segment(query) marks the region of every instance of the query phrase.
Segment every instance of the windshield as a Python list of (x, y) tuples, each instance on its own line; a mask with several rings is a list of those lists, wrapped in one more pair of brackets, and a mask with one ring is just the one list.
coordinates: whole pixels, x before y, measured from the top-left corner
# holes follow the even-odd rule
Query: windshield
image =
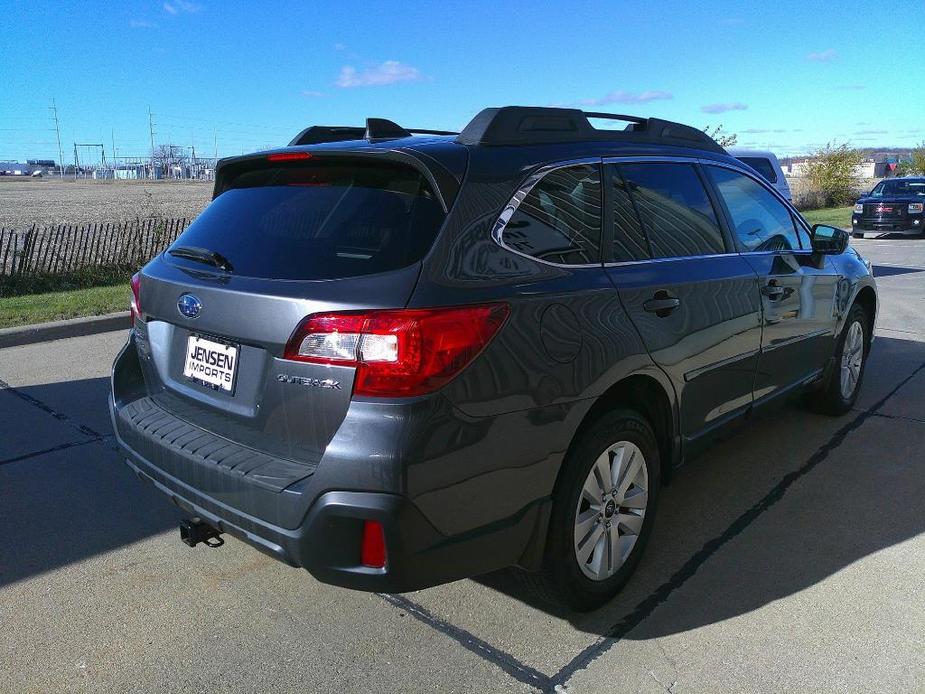
[(893, 180), (881, 181), (870, 194), (874, 197), (895, 196), (907, 196), (912, 195), (925, 197), (925, 180)]
[(365, 275), (398, 269), (419, 261), (430, 248), (444, 219), (442, 208), (424, 177), (415, 168), (384, 162), (330, 161), (273, 165), (241, 172), (172, 245), (173, 256), (183, 256), (179, 249), (193, 248), (227, 259), (235, 275), (286, 280), (330, 279)]

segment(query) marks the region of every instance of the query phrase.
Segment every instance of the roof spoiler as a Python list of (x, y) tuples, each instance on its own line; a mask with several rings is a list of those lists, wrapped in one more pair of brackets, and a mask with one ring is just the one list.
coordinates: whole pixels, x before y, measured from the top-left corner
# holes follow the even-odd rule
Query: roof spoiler
[(390, 120), (378, 118), (367, 118), (365, 128), (354, 126), (325, 126), (317, 125), (306, 128), (290, 141), (289, 146), (306, 145), (353, 140), (360, 140), (377, 141), (409, 137), (415, 134), (448, 135), (458, 135), (458, 132), (426, 129), (406, 129)]
[[(506, 106), (498, 108), (487, 108), (477, 114), (455, 140), (464, 145), (501, 146), (563, 143), (587, 141), (621, 141), (645, 144), (667, 144), (722, 153), (726, 152), (718, 143), (701, 130), (682, 124), (655, 118), (646, 118), (612, 113), (590, 112), (567, 108)], [(629, 124), (622, 130), (597, 129), (590, 124), (589, 118), (625, 121)]]

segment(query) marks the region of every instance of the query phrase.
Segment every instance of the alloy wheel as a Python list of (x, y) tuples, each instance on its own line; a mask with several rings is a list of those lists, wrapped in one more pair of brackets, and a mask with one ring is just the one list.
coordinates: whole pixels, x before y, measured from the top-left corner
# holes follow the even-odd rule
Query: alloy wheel
[(626, 561), (637, 541), (642, 528), (648, 500), (648, 472), (643, 454), (638, 446), (628, 441), (621, 441), (611, 445), (597, 458), (584, 483), (576, 509), (574, 528), (574, 550), (579, 565), (583, 573), (592, 580), (603, 581), (614, 575)]
[(847, 401), (853, 395), (859, 381), (864, 351), (864, 337), (863, 328), (859, 321), (854, 321), (849, 327), (843, 347), (841, 359), (840, 375), (841, 395)]

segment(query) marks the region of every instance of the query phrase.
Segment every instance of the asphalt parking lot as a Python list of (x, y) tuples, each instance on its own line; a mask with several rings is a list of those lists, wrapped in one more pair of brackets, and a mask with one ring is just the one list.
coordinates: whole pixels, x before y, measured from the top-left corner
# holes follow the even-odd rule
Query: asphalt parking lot
[(852, 240), (874, 264), (883, 303), (874, 346), (857, 409), (838, 420), (810, 413), (793, 403), (762, 418), (683, 469), (664, 491), (652, 543), (635, 577), (615, 601), (592, 614), (573, 614), (535, 603), (506, 572), (400, 596), (366, 594), (324, 586), (305, 573), (274, 562), (231, 537), (221, 549), (187, 548), (177, 537), (178, 510), (128, 472), (112, 445), (106, 400), (109, 365), (126, 335), (111, 333), (0, 350), (0, 676), (0, 690), (12, 692), (104, 691), (490, 691), (646, 692), (922, 690), (925, 673), (925, 315), (925, 240)]

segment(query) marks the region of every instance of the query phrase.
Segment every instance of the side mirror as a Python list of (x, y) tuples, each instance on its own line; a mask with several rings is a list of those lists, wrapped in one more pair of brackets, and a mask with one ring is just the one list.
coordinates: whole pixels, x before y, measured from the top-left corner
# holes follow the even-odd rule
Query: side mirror
[(844, 253), (848, 246), (850, 238), (848, 232), (838, 228), (826, 225), (817, 224), (812, 227), (811, 242), (813, 251), (820, 254), (835, 255)]

